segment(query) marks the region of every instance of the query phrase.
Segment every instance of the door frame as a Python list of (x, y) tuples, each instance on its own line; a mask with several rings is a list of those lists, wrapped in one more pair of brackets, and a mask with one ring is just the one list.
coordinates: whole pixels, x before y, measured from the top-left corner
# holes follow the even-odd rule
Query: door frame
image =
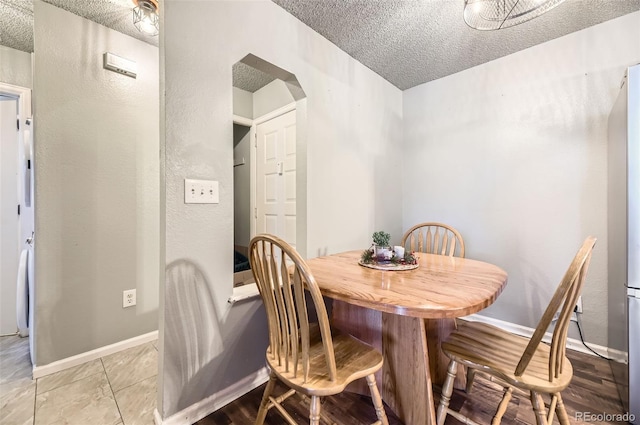
[[(18, 143), (24, 150), (25, 144), (25, 135), (28, 129), (31, 133), (31, 140), (29, 157), (33, 154), (33, 115), (31, 109), (31, 89), (26, 87), (15, 86), (11, 84), (0, 82), (0, 94), (7, 94), (16, 97), (18, 104), (18, 119), (20, 122), (20, 127), (18, 130)], [(22, 196), (24, 193), (24, 177), (18, 169), (18, 181), (19, 187), (22, 187)], [(31, 158), (31, 179), (30, 177), (31, 186), (33, 186), (35, 168), (33, 158)], [(31, 208), (33, 208), (34, 194), (32, 190), (30, 194)], [(24, 196), (20, 200), (20, 205), (24, 206)]]
[(286, 105), (254, 119), (233, 115), (233, 123), (250, 127), (251, 146), (250, 151), (250, 211), (252, 211), (252, 218), (250, 222), (250, 237), (255, 236), (256, 232), (256, 172), (257, 144), (257, 126), (265, 122), (294, 110), (296, 111), (296, 216), (297, 223), (296, 228), (296, 249), (303, 258), (307, 258), (307, 158), (306, 135), (306, 97)]
[[(18, 134), (18, 147), (19, 157), (25, 158), (25, 154), (29, 154), (31, 175), (29, 181), (29, 187), (25, 187), (24, 167), (22, 163), (18, 163), (18, 174), (16, 191), (18, 192), (18, 202), (21, 207), (21, 214), (18, 220), (17, 238), (18, 244), (16, 247), (18, 251), (18, 258), (26, 243), (25, 232), (24, 213), (27, 208), (24, 195), (26, 190), (30, 190), (30, 204), (29, 208), (33, 211), (33, 222), (30, 227), (34, 228), (35, 224), (34, 179), (34, 174), (35, 170), (33, 156), (33, 123), (31, 97), (32, 90), (29, 88), (0, 82), (0, 95), (7, 95), (16, 99), (17, 105), (17, 113), (19, 125)], [(29, 311), (32, 312), (35, 307), (35, 294), (30, 292), (29, 299)], [(30, 313), (29, 323), (30, 333), (30, 344), (33, 339), (32, 333), (35, 328), (31, 322), (35, 321)]]
[[(257, 221), (257, 190), (256, 186), (257, 178), (257, 126), (290, 112), (296, 110), (296, 103), (293, 102), (255, 119), (253, 122), (251, 129), (251, 137), (253, 141), (250, 152), (251, 152), (250, 157), (250, 191), (251, 195), (250, 202), (250, 209), (253, 213), (251, 221), (250, 232), (250, 236), (253, 237), (256, 235)], [(297, 206), (298, 202), (296, 198), (296, 216), (298, 211)], [(296, 145), (297, 143), (297, 135), (296, 137)], [(297, 237), (296, 239), (296, 246), (297, 244)], [(296, 184), (298, 183), (296, 178)]]

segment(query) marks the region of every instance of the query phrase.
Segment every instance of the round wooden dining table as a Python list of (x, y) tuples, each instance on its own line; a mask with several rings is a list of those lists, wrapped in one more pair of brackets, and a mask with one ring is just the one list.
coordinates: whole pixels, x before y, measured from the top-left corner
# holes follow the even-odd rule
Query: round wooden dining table
[[(385, 362), (377, 380), (384, 401), (406, 425), (436, 424), (431, 380), (439, 385), (444, 379), (448, 360), (440, 350), (440, 343), (455, 328), (454, 318), (472, 314), (492, 305), (507, 283), (507, 273), (496, 265), (476, 260), (432, 254), (416, 253), (419, 265), (417, 269), (400, 271), (380, 270), (363, 267), (358, 264), (362, 251), (352, 251), (306, 260), (323, 295), (333, 299), (331, 318), (332, 325), (376, 347), (383, 353)], [(366, 387), (355, 384), (347, 390), (367, 394)]]

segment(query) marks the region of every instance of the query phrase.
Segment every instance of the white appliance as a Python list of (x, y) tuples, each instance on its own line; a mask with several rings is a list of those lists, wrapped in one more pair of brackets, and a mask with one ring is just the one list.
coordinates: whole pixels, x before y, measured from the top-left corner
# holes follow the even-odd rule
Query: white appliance
[(622, 82), (620, 92), (609, 116), (608, 127), (608, 273), (609, 347), (628, 353), (628, 363), (611, 362), (611, 366), (625, 410), (629, 415), (629, 423), (640, 424), (640, 64), (628, 68)]
[(24, 337), (29, 335), (28, 319), (29, 313), (29, 276), (28, 272), (29, 266), (29, 249), (25, 248), (21, 253), (18, 269), (16, 307), (18, 332), (19, 336)]

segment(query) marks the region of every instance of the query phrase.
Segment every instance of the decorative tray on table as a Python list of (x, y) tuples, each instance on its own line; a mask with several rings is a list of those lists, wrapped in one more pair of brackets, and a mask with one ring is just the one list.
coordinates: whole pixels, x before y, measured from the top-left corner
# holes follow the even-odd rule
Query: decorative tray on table
[(397, 271), (417, 269), (418, 265), (417, 263), (411, 264), (400, 264), (402, 263), (395, 264), (389, 261), (375, 262), (369, 263), (365, 263), (361, 260), (357, 263), (364, 267), (373, 269), (391, 271)]
[(364, 251), (358, 263), (361, 266), (373, 269), (391, 271), (399, 271), (416, 269), (418, 266), (417, 258), (411, 253), (403, 253), (399, 256), (399, 252), (386, 249), (380, 250), (377, 248), (372, 248)]

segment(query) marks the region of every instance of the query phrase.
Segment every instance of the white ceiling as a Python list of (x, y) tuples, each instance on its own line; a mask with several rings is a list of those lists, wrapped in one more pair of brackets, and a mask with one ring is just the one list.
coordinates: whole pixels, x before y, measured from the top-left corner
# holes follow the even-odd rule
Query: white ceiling
[[(403, 90), (425, 82), (440, 78), (620, 16), (640, 10), (640, 0), (567, 0), (544, 15), (521, 25), (496, 31), (478, 31), (467, 27), (462, 18), (464, 0), (272, 0), (277, 4), (384, 78)], [(108, 27), (154, 45), (158, 43), (158, 38), (145, 36), (132, 26), (132, 0), (43, 0), (49, 3)], [(31, 0), (0, 0), (0, 44), (27, 52), (33, 52), (33, 6)], [(234, 70), (234, 85), (250, 92), (269, 82), (264, 76), (254, 73), (252, 68), (236, 66)]]

